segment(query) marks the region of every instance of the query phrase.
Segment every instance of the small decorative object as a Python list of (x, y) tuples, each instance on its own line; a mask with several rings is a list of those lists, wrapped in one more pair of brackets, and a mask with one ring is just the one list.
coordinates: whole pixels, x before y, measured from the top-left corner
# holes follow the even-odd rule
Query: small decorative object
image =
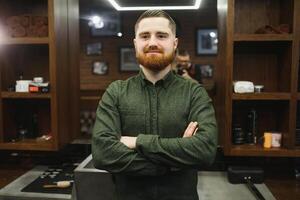
[(217, 29), (198, 29), (196, 35), (197, 42), (196, 47), (198, 56), (199, 55), (213, 55), (217, 54), (218, 46), (218, 34)]
[(82, 135), (87, 135), (87, 134), (91, 135), (96, 116), (96, 114), (94, 110), (84, 110), (80, 112), (80, 124), (81, 130), (80, 130)]
[(88, 24), (90, 27), (91, 36), (97, 37), (98, 36), (121, 36), (121, 30), (120, 13), (118, 12), (110, 12), (104, 11), (106, 12), (99, 12), (99, 14), (98, 15), (94, 15), (90, 17), (90, 22), (89, 20)]
[(95, 61), (94, 63), (93, 61), (92, 68), (92, 73), (98, 75), (102, 75), (107, 74), (108, 70), (108, 67), (106, 63), (105, 62)]
[(131, 47), (123, 47), (121, 48), (120, 49), (120, 71), (126, 72), (133, 71), (139, 71), (139, 64), (137, 62), (136, 58), (135, 49)]
[(87, 44), (86, 49), (86, 54), (89, 55), (100, 55), (102, 52), (102, 44), (98, 42), (99, 43), (95, 43)]
[(238, 81), (233, 83), (234, 87), (234, 92), (237, 93), (253, 93), (254, 91), (254, 86), (253, 82), (247, 81)]

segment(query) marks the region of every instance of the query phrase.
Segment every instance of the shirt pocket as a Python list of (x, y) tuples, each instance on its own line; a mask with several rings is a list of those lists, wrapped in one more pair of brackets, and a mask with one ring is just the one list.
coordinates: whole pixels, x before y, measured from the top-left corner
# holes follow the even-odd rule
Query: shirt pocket
[(145, 112), (143, 111), (132, 108), (120, 107), (122, 108), (119, 108), (120, 113), (121, 127), (122, 135), (125, 136), (138, 136), (136, 135), (141, 134), (145, 133)]

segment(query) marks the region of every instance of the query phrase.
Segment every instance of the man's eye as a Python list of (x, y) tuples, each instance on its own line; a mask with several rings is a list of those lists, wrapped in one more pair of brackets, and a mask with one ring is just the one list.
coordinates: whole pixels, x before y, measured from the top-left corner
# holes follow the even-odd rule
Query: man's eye
[(159, 34), (158, 37), (158, 38), (162, 39), (167, 38), (167, 35), (163, 34)]
[(145, 39), (149, 38), (149, 36), (147, 35), (141, 35), (140, 38)]

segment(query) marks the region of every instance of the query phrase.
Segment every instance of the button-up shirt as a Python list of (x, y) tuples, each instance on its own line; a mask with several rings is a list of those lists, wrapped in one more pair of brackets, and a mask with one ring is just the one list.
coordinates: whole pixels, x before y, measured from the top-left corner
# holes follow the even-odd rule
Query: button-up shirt
[[(214, 111), (211, 100), (202, 86), (170, 72), (162, 79), (153, 84), (145, 78), (141, 70), (138, 75), (123, 81), (119, 80), (112, 83), (107, 89), (98, 105), (93, 133), (92, 146), (92, 152), (95, 167), (106, 170), (114, 174), (115, 179), (117, 199), (126, 200), (177, 200), (197, 200), (197, 168), (212, 163), (216, 152), (217, 138), (217, 128)], [(137, 136), (136, 149), (130, 149), (119, 141), (122, 136)], [(192, 121), (198, 122), (198, 131), (191, 137), (182, 137), (184, 132), (188, 125)]]

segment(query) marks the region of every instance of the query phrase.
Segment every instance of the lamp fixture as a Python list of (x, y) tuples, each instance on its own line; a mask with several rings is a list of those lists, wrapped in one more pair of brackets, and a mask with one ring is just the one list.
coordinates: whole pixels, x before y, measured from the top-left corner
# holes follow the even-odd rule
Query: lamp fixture
[(90, 17), (88, 25), (90, 26), (94, 26), (96, 29), (100, 29), (104, 27), (104, 23), (101, 17), (97, 15), (93, 15), (95, 16)]
[(116, 10), (121, 11), (131, 11), (148, 10), (157, 10), (155, 9), (164, 10), (195, 10), (199, 8), (201, 3), (201, 0), (195, 0), (195, 1), (194, 5), (187, 5), (189, 6), (184, 5), (180, 6), (181, 5), (171, 6), (121, 6), (115, 1), (117, 0), (107, 0)]

